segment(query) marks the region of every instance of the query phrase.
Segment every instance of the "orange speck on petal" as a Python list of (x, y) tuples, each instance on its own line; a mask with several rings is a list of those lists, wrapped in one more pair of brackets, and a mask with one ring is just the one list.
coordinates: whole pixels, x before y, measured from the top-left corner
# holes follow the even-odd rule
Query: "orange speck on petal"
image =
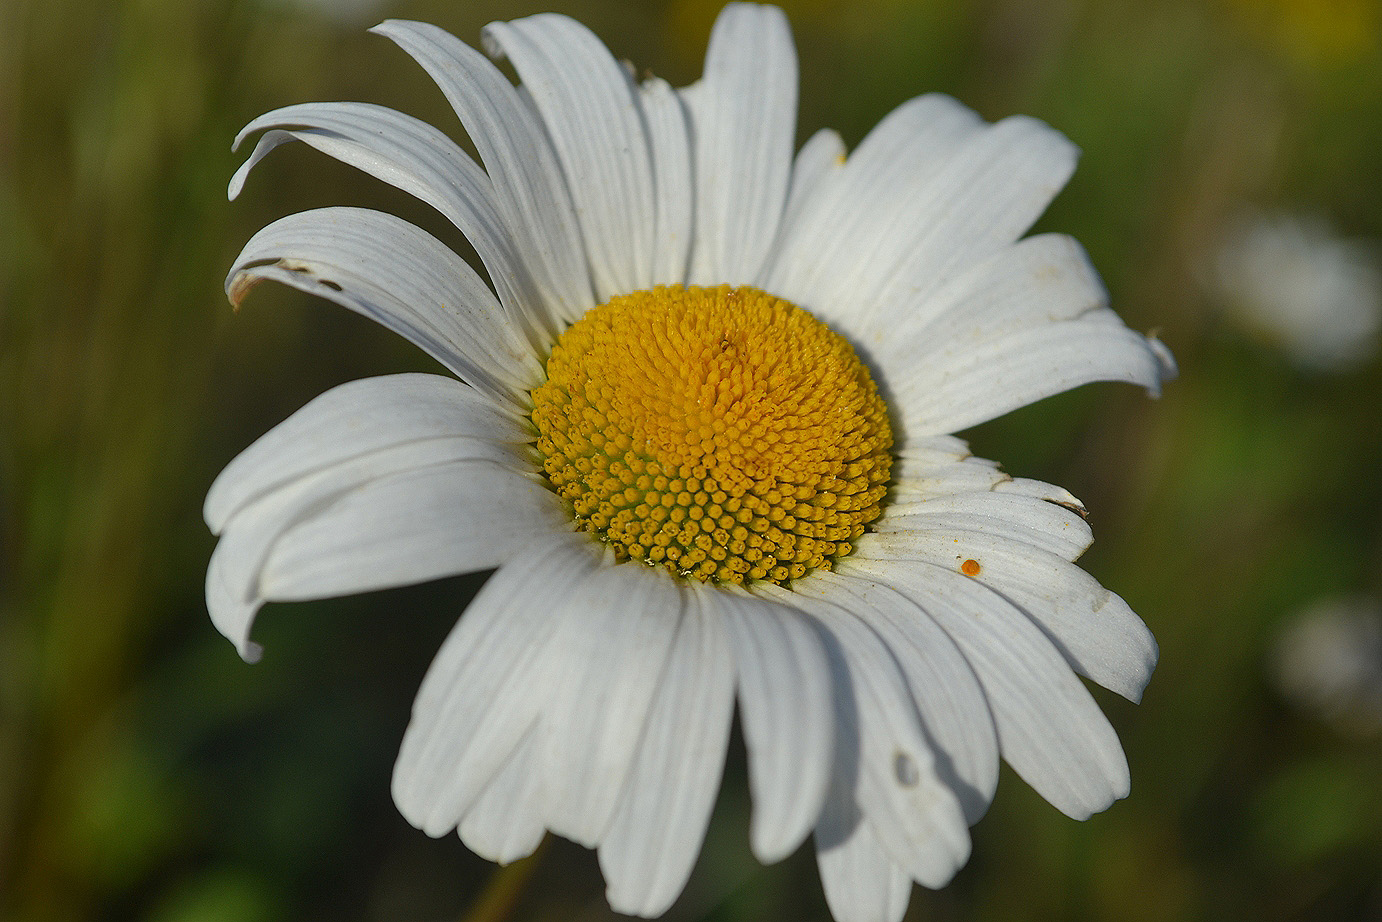
[(972, 577), (977, 576), (981, 570), (980, 564), (975, 559), (966, 559), (961, 565), (961, 571), (966, 575)]

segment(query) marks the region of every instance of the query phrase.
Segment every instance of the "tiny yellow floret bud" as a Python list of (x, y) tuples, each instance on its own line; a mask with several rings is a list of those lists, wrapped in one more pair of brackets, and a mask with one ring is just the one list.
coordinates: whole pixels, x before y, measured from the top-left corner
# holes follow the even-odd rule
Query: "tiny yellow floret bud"
[(880, 513), (890, 473), (892, 438), (886, 407), (869, 374), (847, 341), (802, 309), (754, 288), (662, 287), (621, 296), (592, 309), (558, 338), (546, 367), (547, 381), (532, 392), (543, 470), (581, 528), (611, 546), (621, 559), (637, 558), (681, 576), (719, 584), (739, 584), (760, 578), (784, 585), (815, 569), (828, 569)]

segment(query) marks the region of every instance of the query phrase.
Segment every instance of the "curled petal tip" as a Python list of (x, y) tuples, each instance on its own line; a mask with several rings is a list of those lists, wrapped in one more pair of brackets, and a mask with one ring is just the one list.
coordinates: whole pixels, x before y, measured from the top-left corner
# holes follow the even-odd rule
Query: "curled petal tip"
[(254, 287), (264, 280), (262, 275), (242, 271), (234, 275), (228, 284), (226, 289), (229, 302), (233, 310), (238, 312), (244, 299)]

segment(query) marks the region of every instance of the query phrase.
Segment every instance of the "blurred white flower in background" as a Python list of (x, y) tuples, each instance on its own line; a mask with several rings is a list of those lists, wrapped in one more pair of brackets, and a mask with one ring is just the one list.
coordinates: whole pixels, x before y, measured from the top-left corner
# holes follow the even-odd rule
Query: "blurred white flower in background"
[(1382, 733), (1382, 603), (1371, 597), (1355, 596), (1322, 600), (1289, 621), (1279, 635), (1274, 651), (1272, 669), (1278, 688), (1289, 701), (1342, 732), (1359, 736), (1372, 736)]
[(1375, 243), (1340, 237), (1323, 218), (1277, 213), (1248, 215), (1231, 224), (1213, 267), (1213, 285), (1236, 321), (1251, 333), (1285, 350), (1301, 365), (1319, 371), (1339, 371), (1361, 364), (1374, 354), (1382, 321), (1382, 275)]

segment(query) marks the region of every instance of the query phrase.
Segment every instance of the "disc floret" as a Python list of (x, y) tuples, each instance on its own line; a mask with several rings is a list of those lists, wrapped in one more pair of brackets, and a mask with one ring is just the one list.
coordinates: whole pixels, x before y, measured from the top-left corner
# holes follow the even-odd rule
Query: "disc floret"
[(610, 545), (618, 555), (662, 566), (683, 577), (731, 585), (762, 579), (782, 584), (833, 564), (879, 515), (890, 473), (892, 438), (885, 405), (868, 372), (847, 341), (804, 310), (755, 288), (661, 287), (617, 297), (592, 309), (558, 338), (546, 366), (547, 381), (532, 392), (543, 469), (558, 494), (566, 501), (578, 527)]

